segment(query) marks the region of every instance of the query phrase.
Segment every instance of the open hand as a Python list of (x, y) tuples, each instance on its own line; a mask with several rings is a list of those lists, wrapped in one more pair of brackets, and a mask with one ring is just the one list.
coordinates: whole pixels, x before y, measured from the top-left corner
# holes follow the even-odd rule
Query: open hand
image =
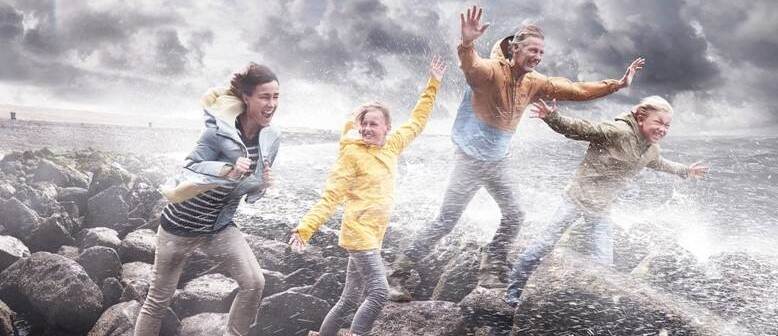
[(541, 99), (538, 100), (540, 101), (532, 103), (530, 118), (536, 118), (545, 119), (551, 114), (558, 110), (556, 99), (552, 100), (552, 106), (547, 105), (545, 101)]
[(483, 9), (474, 5), (471, 10), (469, 7), (465, 13), (460, 13), (462, 44), (465, 46), (469, 46), (485, 32), (489, 25), (488, 23), (482, 26), (480, 21)]
[(709, 167), (703, 164), (702, 163), (701, 161), (697, 161), (689, 166), (689, 171), (688, 173), (689, 177), (696, 178), (701, 178), (709, 171)]
[(633, 80), (636, 73), (644, 67), (645, 63), (645, 58), (639, 57), (633, 61), (628, 67), (624, 75), (620, 80), (620, 87), (623, 88), (630, 86)]
[(439, 55), (435, 55), (432, 60), (429, 71), (431, 76), (437, 80), (441, 81), (445, 72), (447, 68), (447, 65)]
[(306, 244), (304, 241), (296, 231), (293, 231), (291, 237), (289, 241), (289, 244), (293, 252), (297, 253), (301, 253), (304, 251)]

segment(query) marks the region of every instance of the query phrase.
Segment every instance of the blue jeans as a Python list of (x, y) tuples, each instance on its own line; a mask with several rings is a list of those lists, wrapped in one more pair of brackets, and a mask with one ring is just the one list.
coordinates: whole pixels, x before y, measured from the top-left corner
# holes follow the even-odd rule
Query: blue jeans
[(555, 212), (551, 221), (533, 241), (524, 249), (515, 262), (510, 278), (510, 282), (506, 294), (506, 301), (512, 305), (517, 305), (524, 287), (532, 273), (536, 270), (543, 258), (550, 253), (564, 232), (572, 226), (579, 218), (583, 218), (583, 230), (591, 239), (591, 254), (597, 262), (608, 265), (613, 264), (613, 251), (612, 224), (607, 214), (596, 215), (582, 211), (565, 195), (562, 202)]

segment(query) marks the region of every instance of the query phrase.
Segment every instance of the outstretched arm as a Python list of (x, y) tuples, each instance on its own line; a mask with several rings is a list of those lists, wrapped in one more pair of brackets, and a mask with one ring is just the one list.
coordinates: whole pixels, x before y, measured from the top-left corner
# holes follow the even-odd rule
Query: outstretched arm
[(429, 68), (430, 78), (425, 89), (411, 113), (410, 119), (393, 132), (387, 141), (386, 145), (397, 154), (401, 152), (420, 134), (425, 127), (433, 109), (437, 91), (447, 67), (445, 63), (439, 56), (434, 56)]
[(646, 166), (655, 170), (677, 175), (685, 178), (689, 177), (696, 178), (700, 178), (704, 176), (710, 168), (704, 165), (699, 161), (687, 166), (683, 164), (671, 161), (659, 156), (657, 159), (648, 163)]
[(468, 83), (472, 86), (477, 86), (491, 79), (493, 75), (493, 69), (482, 59), (478, 55), (474, 47), (474, 43), (485, 31), (490, 24), (481, 25), (481, 19), (483, 11), (481, 7), (473, 6), (471, 10), (469, 7), (465, 13), (460, 13), (460, 20), (462, 41), (457, 50), (462, 70)]
[(612, 126), (602, 123), (593, 123), (587, 120), (559, 115), (557, 105), (555, 99), (550, 107), (542, 98), (539, 102), (534, 102), (532, 107), (530, 117), (535, 118), (539, 118), (546, 122), (552, 130), (574, 140), (593, 141), (603, 141), (610, 137), (615, 137), (616, 131)]
[(634, 60), (627, 68), (624, 74), (620, 80), (609, 79), (592, 82), (573, 82), (565, 78), (559, 77), (550, 77), (543, 86), (541, 92), (541, 97), (548, 99), (554, 99), (576, 101), (582, 101), (589, 100), (605, 96), (624, 88), (630, 86), (636, 73), (644, 67), (645, 63), (645, 59), (641, 57)]

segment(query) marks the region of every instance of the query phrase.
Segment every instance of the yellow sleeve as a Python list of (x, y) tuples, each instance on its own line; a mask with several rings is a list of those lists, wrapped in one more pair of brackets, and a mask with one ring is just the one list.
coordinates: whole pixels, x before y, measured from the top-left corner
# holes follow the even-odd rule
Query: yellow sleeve
[(318, 229), (323, 224), (331, 217), (338, 205), (343, 202), (353, 180), (356, 175), (355, 162), (348, 154), (341, 151), (337, 161), (332, 170), (328, 178), (320, 200), (314, 205), (302, 219), (295, 230), (304, 241), (308, 241)]
[(410, 119), (393, 132), (387, 141), (387, 145), (391, 150), (397, 154), (401, 153), (424, 129), (431, 113), (433, 109), (437, 91), (440, 83), (436, 78), (430, 78), (425, 89), (422, 93), (410, 115)]
[(545, 99), (554, 99), (572, 101), (583, 101), (590, 100), (608, 95), (619, 90), (619, 80), (609, 79), (593, 82), (573, 82), (568, 79), (560, 77), (549, 77), (542, 87), (541, 97)]

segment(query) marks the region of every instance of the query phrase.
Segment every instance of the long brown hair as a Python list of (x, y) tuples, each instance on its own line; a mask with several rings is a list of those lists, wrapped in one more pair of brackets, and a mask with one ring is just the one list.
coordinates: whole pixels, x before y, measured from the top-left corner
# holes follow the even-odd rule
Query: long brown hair
[(253, 92), (256, 86), (259, 85), (274, 81), (278, 82), (277, 77), (269, 67), (252, 62), (250, 62), (243, 71), (233, 74), (230, 84), (230, 93), (233, 95), (242, 99), (245, 96), (250, 96)]

